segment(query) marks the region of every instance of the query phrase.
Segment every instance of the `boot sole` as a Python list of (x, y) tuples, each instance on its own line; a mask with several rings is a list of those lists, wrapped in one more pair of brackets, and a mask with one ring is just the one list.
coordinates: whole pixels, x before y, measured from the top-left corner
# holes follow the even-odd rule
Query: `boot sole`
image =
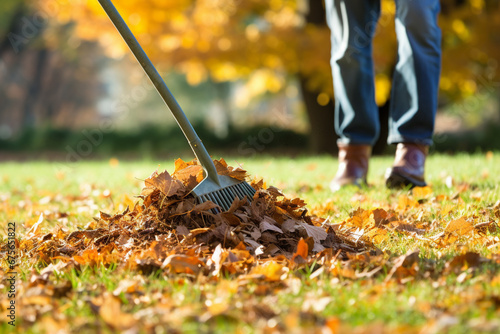
[(386, 183), (387, 188), (392, 189), (400, 189), (409, 187), (409, 189), (413, 189), (415, 187), (423, 187), (427, 185), (425, 182), (414, 179), (410, 177), (394, 173), (391, 173), (388, 178), (387, 176)]

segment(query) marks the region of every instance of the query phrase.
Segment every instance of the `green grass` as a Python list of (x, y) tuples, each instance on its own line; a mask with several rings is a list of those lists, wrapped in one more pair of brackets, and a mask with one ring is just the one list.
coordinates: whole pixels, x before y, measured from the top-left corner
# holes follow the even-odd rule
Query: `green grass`
[[(322, 328), (329, 319), (338, 319), (341, 332), (369, 332), (381, 325), (382, 331), (468, 333), (495, 331), (500, 329), (499, 318), (500, 279), (498, 263), (492, 261), (476, 270), (464, 268), (468, 279), (458, 280), (459, 274), (433, 275), (446, 267), (452, 257), (468, 249), (491, 259), (497, 249), (459, 239), (455, 244), (442, 248), (435, 248), (395, 231), (377, 246), (386, 252), (386, 259), (401, 255), (411, 250), (420, 249), (423, 260), (418, 265), (432, 267), (428, 276), (406, 282), (384, 281), (390, 266), (373, 278), (355, 279), (327, 272), (311, 278), (316, 267), (292, 271), (284, 282), (268, 283), (250, 282), (243, 284), (235, 277), (230, 276), (216, 280), (161, 273), (144, 276), (137, 272), (114, 268), (80, 266), (51, 276), (50, 286), (61, 287), (69, 281), (71, 288), (66, 297), (58, 298), (38, 314), (35, 321), (18, 309), (18, 323), (28, 334), (49, 331), (49, 318), (59, 319), (61, 326), (83, 333), (113, 332), (92, 309), (96, 298), (106, 295), (108, 299), (123, 281), (133, 281), (137, 286), (133, 292), (117, 292), (122, 312), (135, 315), (150, 311), (152, 316), (141, 315), (146, 321), (141, 329), (145, 332), (232, 332), (250, 333), (276, 330), (286, 332), (290, 328), (305, 330)], [(55, 162), (34, 161), (0, 163), (0, 221), (17, 223), (17, 237), (20, 241), (43, 211), (42, 231), (47, 234), (55, 225), (71, 230), (82, 228), (101, 212), (115, 213), (122, 209), (126, 201), (125, 195), (132, 197), (140, 193), (144, 180), (157, 168), (173, 171), (173, 161), (120, 161), (117, 165), (106, 161), (81, 162), (67, 165)], [(327, 186), (336, 171), (337, 160), (327, 156), (281, 157), (262, 156), (253, 158), (224, 157), (230, 166), (242, 165), (251, 175), (263, 178), (268, 186), (275, 185), (289, 197), (298, 196), (305, 200), (312, 212), (324, 214), (334, 223), (341, 223), (358, 207), (366, 209), (396, 209), (402, 196), (411, 196), (405, 191), (390, 191), (385, 188), (383, 176), (392, 161), (392, 157), (374, 157), (370, 163), (369, 187), (365, 189), (348, 188), (332, 194)], [(473, 218), (478, 222), (484, 217), (499, 222), (500, 210), (494, 206), (500, 200), (500, 153), (488, 154), (430, 155), (427, 165), (427, 180), (434, 193), (417, 208), (404, 209), (399, 213), (402, 219), (442, 225), (463, 216)], [(21, 261), (20, 272), (23, 289), (28, 289), (33, 268)], [(226, 308), (218, 314), (210, 307), (218, 302)], [(1, 333), (11, 329), (2, 316)], [(0, 233), (2, 244), (6, 241), (6, 223)], [(0, 304), (7, 302), (5, 286), (0, 299)], [(163, 314), (154, 308), (160, 305), (163, 309)], [(37, 272), (43, 271), (44, 265), (38, 265)], [(360, 263), (360, 270), (369, 264)]]

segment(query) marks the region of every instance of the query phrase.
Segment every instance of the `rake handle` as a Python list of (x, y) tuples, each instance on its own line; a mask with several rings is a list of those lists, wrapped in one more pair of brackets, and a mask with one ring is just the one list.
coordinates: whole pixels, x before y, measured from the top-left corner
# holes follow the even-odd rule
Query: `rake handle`
[(190, 146), (198, 161), (205, 170), (207, 176), (215, 182), (219, 183), (215, 166), (206, 149), (188, 119), (162, 78), (137, 40), (115, 7), (110, 0), (98, 0), (100, 4), (138, 61), (171, 112), (182, 131), (187, 139)]

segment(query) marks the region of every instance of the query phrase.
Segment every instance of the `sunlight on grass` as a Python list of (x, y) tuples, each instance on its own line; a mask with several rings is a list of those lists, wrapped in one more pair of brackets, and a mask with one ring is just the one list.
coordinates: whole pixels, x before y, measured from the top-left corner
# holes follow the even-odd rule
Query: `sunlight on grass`
[[(28, 333), (69, 328), (71, 332), (117, 332), (128, 328), (108, 316), (108, 312), (114, 312), (140, 331), (167, 324), (168, 329), (185, 332), (251, 332), (323, 329), (332, 332), (371, 332), (375, 330), (431, 333), (444, 331), (452, 333), (493, 332), (500, 329), (498, 299), (500, 295), (499, 253), (500, 237), (498, 222), (500, 215), (500, 153), (487, 155), (431, 155), (427, 167), (428, 188), (411, 191), (390, 191), (385, 188), (383, 174), (393, 159), (386, 157), (374, 157), (370, 165), (369, 185), (366, 189), (348, 188), (335, 193), (329, 192), (328, 185), (336, 170), (336, 160), (329, 157), (261, 157), (252, 159), (225, 157), (229, 165), (242, 166), (252, 177), (263, 178), (267, 186), (276, 186), (289, 198), (300, 197), (306, 201), (308, 213), (326, 218), (338, 233), (359, 232), (360, 241), (373, 243), (374, 248), (362, 254), (347, 254), (342, 258), (334, 253), (323, 257), (312, 255), (303, 263), (290, 263), (290, 269), (268, 277), (266, 272), (238, 274), (225, 273), (218, 276), (179, 274), (141, 262), (137, 269), (123, 267), (118, 263), (90, 265), (78, 263), (68, 257), (60, 256), (47, 271), (47, 263), (40, 259), (21, 259), (19, 269), (19, 291), (18, 302), (31, 313), (18, 313), (18, 325)], [(48, 240), (57, 229), (65, 232), (87, 230), (100, 211), (115, 215), (136, 202), (146, 179), (155, 169), (173, 171), (173, 161), (127, 161), (109, 160), (64, 165), (48, 162), (0, 163), (2, 182), (0, 186), (0, 220), (17, 223), (16, 237), (21, 243), (35, 223), (42, 217), (39, 234)], [(3, 286), (0, 305), (7, 305), (7, 287)], [(6, 227), (0, 232), (4, 251), (7, 232)], [(58, 263), (73, 263), (67, 268), (57, 269)], [(5, 254), (1, 274), (7, 275)], [(1, 331), (10, 329), (3, 321)], [(90, 244), (91, 240), (83, 237), (82, 242)]]

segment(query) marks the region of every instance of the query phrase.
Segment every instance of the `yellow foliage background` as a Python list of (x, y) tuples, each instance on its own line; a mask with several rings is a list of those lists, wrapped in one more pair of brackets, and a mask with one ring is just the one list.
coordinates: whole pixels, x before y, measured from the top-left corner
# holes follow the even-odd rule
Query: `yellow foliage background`
[[(174, 69), (184, 74), (191, 85), (196, 85), (209, 78), (215, 81), (231, 81), (245, 79), (249, 94), (248, 99), (266, 92), (277, 92), (285, 87), (287, 76), (299, 73), (307, 79), (308, 89), (318, 91), (318, 103), (326, 105), (333, 93), (329, 60), (330, 48), (330, 33), (327, 27), (307, 23), (305, 16), (308, 10), (308, 1), (304, 0), (125, 0), (114, 3), (154, 63), (163, 69)], [(498, 32), (500, 28), (500, 2), (496, 0), (467, 0), (460, 6), (453, 0), (442, 0), (442, 12), (439, 23), (443, 31), (443, 65), (440, 89), (448, 97), (455, 99), (469, 96), (494, 85), (499, 78), (497, 69), (500, 56)], [(100, 41), (110, 56), (121, 57), (129, 51), (96, 0), (74, 0), (57, 3), (56, 19), (60, 23), (76, 21), (76, 34), (80, 38)], [(397, 44), (394, 31), (395, 0), (382, 0), (382, 12), (375, 38), (374, 57), (376, 64), (376, 99), (378, 104), (383, 104), (388, 98), (391, 85), (391, 70), (395, 63)], [(35, 0), (37, 6), (46, 7), (54, 4), (55, 0)]]

